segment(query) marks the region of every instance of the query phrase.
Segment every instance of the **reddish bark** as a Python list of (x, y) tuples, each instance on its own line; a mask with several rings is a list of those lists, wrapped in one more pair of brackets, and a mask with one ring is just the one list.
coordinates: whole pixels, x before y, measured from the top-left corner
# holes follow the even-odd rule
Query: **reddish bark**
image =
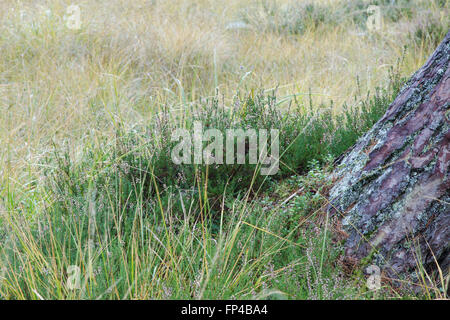
[(353, 148), (343, 159), (334, 173), (338, 181), (330, 192), (331, 202), (330, 210), (335, 213), (339, 212), (344, 217), (342, 225), (349, 236), (346, 242), (346, 259), (353, 261), (358, 261), (369, 256), (372, 263), (381, 266), (389, 276), (397, 278), (404, 277), (416, 278), (417, 260), (430, 272), (436, 270), (435, 256), (444, 273), (448, 272), (450, 261), (449, 253), (450, 227), (450, 180), (449, 175), (450, 151), (450, 31), (439, 46), (421, 69), (413, 75), (383, 116), (365, 136), (361, 138)]

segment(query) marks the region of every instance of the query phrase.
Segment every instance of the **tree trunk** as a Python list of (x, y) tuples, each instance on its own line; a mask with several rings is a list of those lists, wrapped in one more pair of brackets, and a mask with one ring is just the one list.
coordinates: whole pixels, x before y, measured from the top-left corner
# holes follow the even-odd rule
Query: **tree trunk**
[(437, 270), (437, 263), (445, 275), (449, 271), (450, 209), (450, 181), (449, 177), (450, 147), (450, 67), (450, 31), (436, 50), (421, 69), (416, 72), (403, 88), (385, 114), (368, 133), (361, 138), (339, 164), (334, 173), (336, 182), (330, 193), (330, 213), (343, 215), (342, 225), (346, 234), (345, 255), (346, 261), (353, 264), (361, 262), (378, 265), (386, 277), (397, 279), (406, 278), (417, 282), (418, 264), (422, 265), (428, 273)]

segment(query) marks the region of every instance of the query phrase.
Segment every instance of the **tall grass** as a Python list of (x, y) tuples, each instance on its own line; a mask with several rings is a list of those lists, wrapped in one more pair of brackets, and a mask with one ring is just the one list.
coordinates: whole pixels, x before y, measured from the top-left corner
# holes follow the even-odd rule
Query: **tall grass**
[[(281, 174), (269, 179), (258, 174), (258, 165), (225, 165), (219, 166), (170, 164), (170, 134), (181, 122), (175, 113), (162, 112), (148, 127), (117, 130), (115, 139), (111, 141), (98, 137), (93, 144), (86, 144), (77, 160), (72, 159), (69, 145), (54, 145), (53, 151), (41, 164), (45, 183), (38, 189), (29, 190), (46, 206), (41, 207), (32, 202), (21, 204), (13, 191), (3, 218), (5, 237), (1, 254), (4, 271), (0, 293), (5, 298), (42, 299), (102, 298), (133, 299), (164, 298), (347, 298), (372, 295), (364, 290), (362, 277), (353, 277), (354, 284), (350, 287), (335, 265), (341, 249), (338, 243), (332, 244), (332, 234), (328, 229), (328, 219), (324, 219), (327, 189), (331, 183), (326, 173), (333, 158), (345, 150), (382, 115), (398, 89), (398, 83), (362, 101), (361, 108), (347, 108), (335, 118), (340, 124), (335, 126), (331, 113), (322, 113), (323, 108), (306, 107), (297, 101), (291, 104), (292, 112), (278, 112), (276, 96), (249, 95), (235, 101), (238, 108), (229, 112), (220, 109), (217, 98), (190, 109), (190, 117), (184, 116), (183, 128), (197, 120), (221, 130), (235, 127), (280, 128)], [(292, 195), (268, 210), (267, 206), (275, 196), (269, 190), (296, 171), (310, 173), (300, 182), (305, 192), (292, 208), (285, 210), (284, 205), (291, 200)], [(69, 285), (73, 279), (77, 280), (75, 289)]]
[[(308, 221), (314, 228), (293, 224), (288, 227), (279, 210), (285, 206), (266, 208), (271, 203), (266, 200), (251, 202), (248, 197), (241, 199), (223, 197), (218, 228), (211, 228), (211, 218), (203, 206), (196, 204), (182, 191), (170, 193), (164, 205), (157, 187), (155, 203), (146, 203), (139, 184), (124, 194), (114, 188), (100, 188), (92, 176), (85, 176), (87, 189), (82, 194), (70, 188), (57, 194), (68, 196), (61, 199), (56, 198), (48, 209), (38, 215), (34, 212), (27, 211), (35, 219), (24, 219), (24, 209), (17, 204), (2, 217), (7, 233), (1, 252), (3, 270), (0, 291), (2, 298), (37, 299), (162, 299), (181, 298), (187, 299), (282, 298), (349, 298), (364, 294), (364, 290), (354, 285), (349, 286), (337, 271), (333, 261), (339, 252), (339, 248), (323, 251), (321, 238), (325, 240), (328, 248), (331, 240), (330, 235), (320, 232), (320, 215)], [(307, 184), (326, 186), (326, 176), (316, 166)], [(324, 201), (305, 200), (317, 209)], [(80, 280), (69, 284), (78, 273), (73, 273), (79, 267)], [(112, 175), (106, 184), (111, 185), (120, 177)], [(135, 200), (122, 199), (124, 195)], [(66, 180), (77, 178), (71, 175)]]

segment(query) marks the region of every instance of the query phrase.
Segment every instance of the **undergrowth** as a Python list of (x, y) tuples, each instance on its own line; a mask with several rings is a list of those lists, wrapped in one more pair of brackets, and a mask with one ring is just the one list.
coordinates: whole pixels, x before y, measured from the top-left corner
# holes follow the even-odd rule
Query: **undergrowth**
[[(225, 108), (216, 97), (180, 115), (165, 109), (146, 127), (119, 128), (113, 141), (99, 139), (85, 146), (75, 161), (68, 146), (54, 144), (54, 150), (42, 164), (46, 182), (40, 194), (46, 194), (47, 205), (41, 213), (33, 203), (16, 203), (12, 194), (7, 212), (3, 217), (5, 236), (1, 252), (3, 265), (0, 295), (4, 298), (54, 299), (61, 298), (146, 299), (151, 298), (222, 299), (245, 298), (329, 298), (356, 298), (371, 296), (362, 283), (364, 276), (354, 277), (348, 282), (338, 263), (341, 247), (333, 238), (324, 208), (332, 160), (350, 146), (377, 121), (399, 90), (400, 78), (392, 77), (391, 85), (353, 106), (344, 106), (339, 113), (333, 115), (332, 104), (316, 108), (300, 97), (294, 96), (279, 100), (274, 92), (268, 95), (251, 93), (241, 97), (237, 94), (232, 109)], [(195, 121), (222, 130), (229, 128), (276, 128), (280, 130), (280, 172), (274, 176), (260, 176), (258, 165), (173, 165), (169, 153), (173, 145), (170, 135), (179, 123), (189, 130)], [(281, 112), (279, 106), (283, 103), (289, 104), (286, 112)], [(291, 174), (296, 172), (305, 173), (304, 177)], [(295, 196), (285, 193), (297, 189)]]

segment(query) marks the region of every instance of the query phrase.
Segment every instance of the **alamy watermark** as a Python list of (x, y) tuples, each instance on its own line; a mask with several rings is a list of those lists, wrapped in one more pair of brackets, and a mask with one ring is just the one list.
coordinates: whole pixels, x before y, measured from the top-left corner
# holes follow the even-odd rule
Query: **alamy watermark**
[(71, 265), (67, 268), (67, 272), (68, 276), (66, 285), (69, 290), (81, 289), (81, 268), (75, 265)]
[(67, 7), (66, 11), (66, 15), (64, 17), (65, 22), (66, 20), (66, 25), (68, 29), (75, 30), (79, 30), (81, 27), (81, 10), (79, 6), (78, 5), (74, 5), (72, 4)]
[[(224, 133), (220, 130), (212, 128), (204, 130), (201, 122), (196, 121), (193, 125), (193, 133), (185, 129), (176, 129), (171, 136), (171, 142), (178, 141), (178, 144), (171, 150), (171, 158), (174, 164), (215, 164), (219, 165), (224, 164), (245, 164), (248, 157), (248, 164), (261, 164), (261, 175), (273, 175), (277, 173), (279, 169), (279, 129), (270, 129), (270, 145), (269, 142), (269, 130), (265, 129), (227, 129), (224, 138)], [(210, 143), (204, 147), (205, 143)]]
[(368, 18), (366, 22), (366, 25), (369, 31), (373, 32), (376, 31), (380, 31), (382, 26), (382, 19), (381, 10), (379, 6), (375, 5), (369, 5), (367, 9)]
[(369, 276), (366, 282), (367, 287), (371, 290), (379, 290), (381, 287), (381, 271), (379, 267), (375, 265), (371, 265), (367, 267), (366, 271), (369, 275)]

